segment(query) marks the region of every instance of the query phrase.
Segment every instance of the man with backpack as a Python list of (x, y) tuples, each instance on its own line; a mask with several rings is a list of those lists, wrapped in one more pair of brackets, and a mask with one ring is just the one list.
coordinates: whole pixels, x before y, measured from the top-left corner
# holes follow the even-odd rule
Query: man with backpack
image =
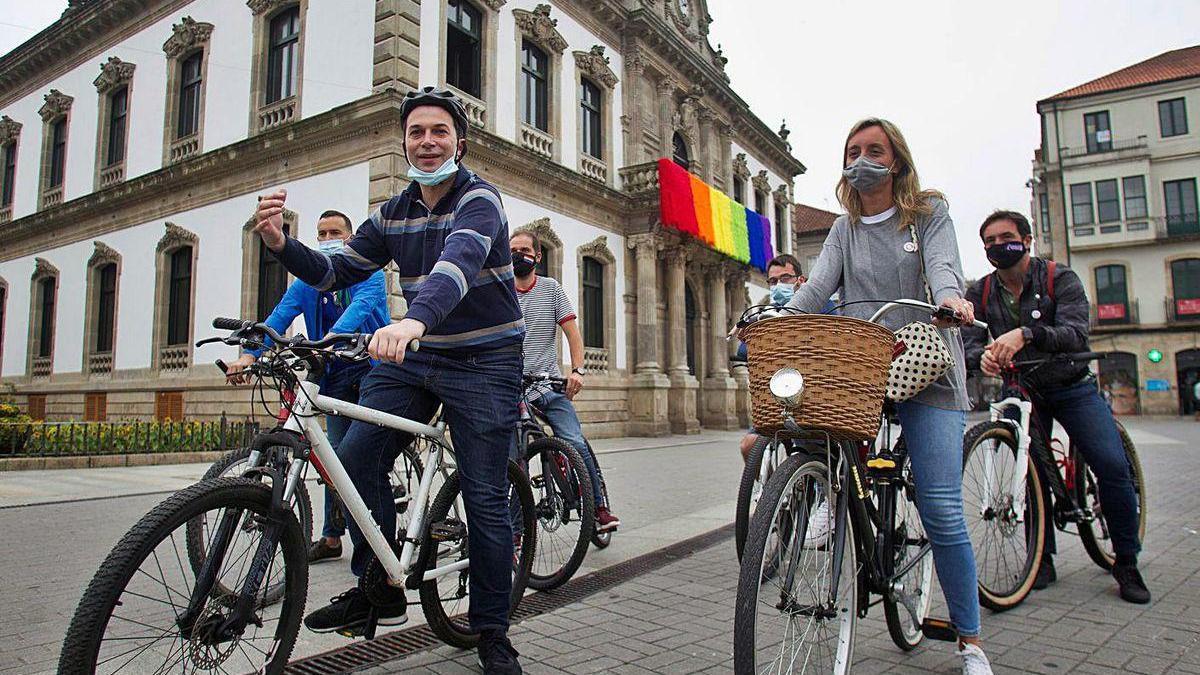
[[(1089, 351), (1089, 306), (1081, 280), (1073, 271), (1052, 261), (1031, 256), (1032, 233), (1029, 221), (1019, 212), (998, 210), (985, 219), (979, 233), (995, 271), (971, 286), (965, 298), (974, 304), (975, 315), (987, 323), (994, 340), (990, 345), (983, 329), (962, 328), (967, 365), (995, 377), (1013, 361)], [(1116, 559), (1112, 572), (1124, 601), (1142, 604), (1150, 602), (1150, 594), (1137, 568), (1137, 555), (1141, 548), (1138, 529), (1138, 500), (1117, 426), (1086, 364), (1065, 361), (1048, 363), (1026, 379), (1034, 405), (1037, 425), (1048, 432), (1056, 419), (1079, 446), (1084, 459), (1099, 481), (1099, 500), (1111, 533)], [(1034, 587), (1044, 588), (1057, 579), (1051, 554), (1055, 553), (1053, 517), (1047, 512), (1045, 525), (1047, 545)]]

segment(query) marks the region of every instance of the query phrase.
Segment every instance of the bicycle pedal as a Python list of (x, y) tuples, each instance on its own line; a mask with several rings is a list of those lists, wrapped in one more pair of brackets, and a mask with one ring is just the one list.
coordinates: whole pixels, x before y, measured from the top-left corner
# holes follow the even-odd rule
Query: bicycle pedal
[(466, 525), (462, 521), (452, 518), (448, 518), (430, 525), (430, 536), (432, 541), (442, 543), (452, 541), (458, 541), (466, 536)]
[(949, 620), (930, 618), (926, 618), (923, 622), (921, 628), (922, 632), (926, 638), (938, 641), (953, 642), (957, 643), (959, 637), (957, 631)]

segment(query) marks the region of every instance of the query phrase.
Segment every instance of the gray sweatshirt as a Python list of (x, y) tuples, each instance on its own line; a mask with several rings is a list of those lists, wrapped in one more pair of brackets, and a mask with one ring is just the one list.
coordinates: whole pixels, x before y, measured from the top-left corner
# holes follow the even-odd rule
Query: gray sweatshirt
[[(819, 311), (830, 296), (840, 289), (842, 304), (866, 300), (885, 301), (906, 298), (928, 302), (926, 287), (920, 273), (921, 256), (911, 244), (910, 228), (899, 226), (900, 216), (896, 213), (884, 221), (871, 224), (860, 222), (850, 223), (847, 215), (840, 216), (833, 225), (807, 281), (796, 292), (789, 305), (810, 313)], [(934, 305), (949, 297), (963, 297), (964, 283), (954, 227), (945, 200), (932, 199), (932, 215), (919, 218), (915, 226)], [(965, 410), (969, 407), (965, 385), (965, 360), (962, 340), (958, 329), (940, 329), (940, 333), (945, 341), (956, 365), (912, 400), (943, 409)], [(882, 324), (894, 331), (915, 321), (930, 322), (929, 312), (903, 308), (893, 310), (882, 319)], [(847, 316), (868, 319), (883, 303), (849, 304), (840, 311)]]

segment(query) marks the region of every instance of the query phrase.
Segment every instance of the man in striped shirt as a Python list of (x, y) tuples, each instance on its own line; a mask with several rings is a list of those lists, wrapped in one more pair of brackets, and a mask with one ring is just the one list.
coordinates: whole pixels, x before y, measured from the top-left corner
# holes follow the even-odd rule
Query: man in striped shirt
[[(312, 250), (281, 231), (285, 190), (261, 197), (257, 213), (257, 232), (290, 272), (319, 290), (341, 289), (364, 279), (390, 262), (396, 263), (408, 309), (405, 319), (376, 330), (369, 345), (370, 355), (383, 362), (362, 381), (360, 405), (416, 420), (430, 420), (439, 402), (454, 433), (456, 457), (470, 534), (469, 623), (481, 636), (479, 654), (486, 673), (521, 673), (517, 655), (507, 638), (514, 542), (508, 507), (507, 453), (517, 418), (525, 328), (514, 287), (506, 216), (497, 189), (458, 163), (466, 153), (467, 116), (462, 101), (448, 90), (428, 87), (407, 94), (400, 109), (411, 184), (368, 218), (341, 251), (331, 254)], [(354, 420), (336, 452), (385, 536), (395, 539), (396, 511), (387, 475), (404, 443), (390, 443), (391, 430)], [(357, 585), (305, 618), (310, 631), (325, 632), (362, 629), (372, 606)], [(356, 525), (351, 521), (352, 571), (360, 577), (373, 554)], [(379, 608), (379, 624), (394, 625), (405, 622), (406, 615)], [(405, 354), (410, 342), (420, 337), (422, 350)]]
[(542, 256), (540, 241), (534, 233), (522, 231), (511, 236), (511, 248), (518, 299), (528, 328), (524, 344), (524, 374), (546, 373), (556, 377), (560, 376), (556, 338), (560, 325), (567, 339), (572, 369), (567, 381), (565, 395), (556, 391), (543, 389), (531, 393), (531, 402), (547, 416), (555, 436), (577, 448), (590, 474), (596, 506), (596, 531), (601, 532), (614, 531), (621, 522), (610, 510), (602, 491), (597, 459), (584, 439), (580, 422), (571, 400), (583, 387), (583, 341), (572, 304), (556, 279), (536, 275), (535, 269)]

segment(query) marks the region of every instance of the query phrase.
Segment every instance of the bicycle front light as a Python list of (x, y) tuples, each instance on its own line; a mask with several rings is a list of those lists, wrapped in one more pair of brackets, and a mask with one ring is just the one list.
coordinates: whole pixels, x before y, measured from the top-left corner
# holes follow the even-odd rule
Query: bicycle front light
[(786, 409), (796, 408), (800, 403), (804, 389), (804, 379), (801, 373), (793, 368), (783, 368), (775, 372), (769, 382), (769, 390), (774, 398)]

